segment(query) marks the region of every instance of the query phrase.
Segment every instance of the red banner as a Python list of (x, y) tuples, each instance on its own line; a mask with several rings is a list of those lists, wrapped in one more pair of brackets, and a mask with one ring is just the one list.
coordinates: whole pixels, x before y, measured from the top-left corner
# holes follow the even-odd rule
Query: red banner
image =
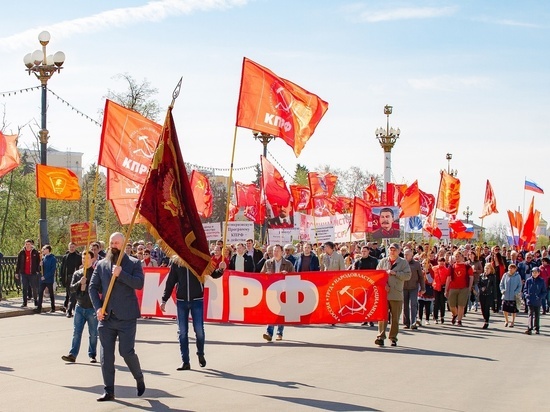
[[(82, 223), (76, 223), (70, 225), (70, 236), (71, 242), (74, 242), (78, 248), (79, 247), (86, 246), (88, 242), (88, 236), (90, 225), (87, 221)], [(94, 222), (92, 229), (90, 238), (90, 242), (97, 240), (96, 226)]]
[[(384, 270), (359, 271), (305, 272), (286, 274), (264, 274), (227, 271), (219, 280), (208, 277), (205, 283), (205, 320), (213, 322), (225, 322), (247, 324), (314, 324), (359, 323), (366, 321), (376, 321), (386, 319), (388, 313), (386, 289), (387, 275)], [(137, 291), (142, 316), (176, 316), (175, 294), (167, 304), (165, 313), (160, 312), (159, 308), (169, 268), (144, 268), (145, 276), (144, 289)]]

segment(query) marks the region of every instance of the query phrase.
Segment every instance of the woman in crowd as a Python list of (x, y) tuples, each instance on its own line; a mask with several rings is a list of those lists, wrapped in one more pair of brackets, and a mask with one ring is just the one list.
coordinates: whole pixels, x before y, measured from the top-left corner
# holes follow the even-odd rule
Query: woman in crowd
[(484, 270), (482, 263), (478, 258), (476, 253), (473, 250), (468, 253), (468, 262), (472, 268), (474, 275), (474, 290), (472, 291), (474, 298), (469, 301), (468, 307), (469, 311), (473, 305), (476, 312), (478, 310), (479, 300), (479, 294), (478, 285), (480, 276)]
[(434, 297), (433, 280), (434, 282), (432, 265), (429, 263), (428, 259), (424, 259), (422, 263), (424, 279), (425, 279), (425, 290), (424, 294), (419, 291), (418, 298), (418, 302), (419, 306), (418, 311), (418, 315), (420, 323), (422, 323), (423, 316), (423, 312), (425, 312), (425, 320), (424, 325), (429, 325), (429, 318), (430, 318), (432, 302), (434, 301)]
[[(516, 314), (518, 310), (516, 303), (516, 296), (521, 292), (522, 286), (521, 278), (517, 270), (517, 266), (514, 264), (510, 264), (506, 273), (500, 281), (500, 290), (502, 294), (502, 307), (505, 320), (505, 327), (512, 327), (514, 326)], [(513, 315), (511, 320), (509, 323), (509, 314)]]
[(433, 281), (432, 285), (434, 292), (434, 309), (433, 313), (436, 324), (438, 324), (440, 319), (442, 324), (444, 323), (445, 309), (446, 304), (445, 291), (446, 280), (449, 275), (449, 270), (446, 266), (446, 261), (445, 257), (439, 257), (438, 261), (438, 265), (432, 268), (433, 274)]
[(485, 264), (484, 272), (478, 277), (477, 286), (479, 293), (479, 300), (483, 317), (485, 322), (482, 329), (487, 329), (489, 324), (490, 312), (496, 298), (497, 283), (494, 268), (490, 263)]

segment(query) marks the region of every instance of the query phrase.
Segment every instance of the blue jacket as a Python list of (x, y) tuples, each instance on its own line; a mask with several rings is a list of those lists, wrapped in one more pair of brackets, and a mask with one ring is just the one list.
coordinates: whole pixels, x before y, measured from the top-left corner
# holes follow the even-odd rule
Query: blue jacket
[[(112, 312), (121, 320), (130, 320), (140, 318), (140, 309), (135, 291), (143, 289), (144, 281), (144, 276), (141, 263), (138, 259), (124, 255), (121, 262), (122, 269), (113, 286), (108, 304), (105, 312), (107, 316)], [(112, 265), (109, 259), (102, 259), (97, 264), (91, 278), (89, 288), (89, 294), (96, 312), (103, 304), (103, 299), (106, 295), (112, 275)]]
[(542, 301), (546, 296), (546, 287), (543, 279), (539, 276), (535, 277), (529, 277), (526, 281), (523, 289), (525, 297), (526, 304), (529, 306), (542, 306)]
[[(42, 273), (41, 282), (44, 283), (54, 283), (56, 270), (57, 261), (54, 255), (50, 253), (42, 258)], [(44, 280), (42, 280), (43, 276)]]
[(510, 301), (515, 300), (515, 295), (521, 292), (521, 287), (522, 287), (520, 274), (517, 272), (512, 276), (507, 275), (509, 274), (504, 274), (501, 280), (500, 284), (500, 288), (502, 295), (502, 299)]
[[(309, 268), (305, 271), (318, 271), (320, 270), (320, 266), (318, 257), (313, 253), (309, 254), (311, 256)], [(294, 267), (296, 271), (297, 272), (301, 272), (302, 260), (302, 259), (304, 255), (305, 254), (301, 253), (294, 263)]]

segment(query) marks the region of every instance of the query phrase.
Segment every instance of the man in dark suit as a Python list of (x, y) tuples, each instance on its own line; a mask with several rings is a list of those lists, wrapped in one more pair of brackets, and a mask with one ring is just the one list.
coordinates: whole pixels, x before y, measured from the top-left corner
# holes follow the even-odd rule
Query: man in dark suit
[(243, 272), (255, 272), (255, 267), (253, 259), (250, 255), (246, 254), (246, 249), (243, 243), (239, 242), (236, 246), (236, 253), (231, 257), (230, 261), (229, 270), (235, 270)]
[[(143, 289), (144, 277), (141, 262), (137, 259), (124, 254), (118, 267), (117, 262), (125, 241), (123, 233), (112, 233), (110, 240), (110, 248), (106, 258), (98, 262), (90, 280), (89, 293), (99, 322), (98, 331), (101, 347), (100, 355), (102, 372), (104, 383), (104, 394), (96, 400), (101, 402), (114, 400), (115, 361), (115, 343), (118, 336), (119, 344), (119, 351), (137, 383), (137, 395), (141, 396), (145, 390), (144, 380), (138, 357), (134, 350), (137, 318), (141, 315), (135, 290)], [(115, 280), (105, 312), (102, 311), (103, 300), (106, 295), (112, 276)]]
[(281, 207), (279, 211), (279, 215), (268, 220), (268, 226), (271, 228), (290, 228), (294, 227), (293, 215), (291, 213), (291, 205), (285, 207)]

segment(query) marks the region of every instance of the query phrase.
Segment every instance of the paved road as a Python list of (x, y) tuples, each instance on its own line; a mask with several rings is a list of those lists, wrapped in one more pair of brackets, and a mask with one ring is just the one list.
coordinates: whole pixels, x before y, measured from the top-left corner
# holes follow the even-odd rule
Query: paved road
[(121, 358), (117, 357), (116, 402), (100, 404), (94, 399), (103, 392), (100, 365), (89, 364), (86, 354), (87, 344), (83, 344), (76, 364), (65, 364), (59, 357), (68, 353), (72, 332), (72, 321), (61, 313), (6, 317), (8, 303), (2, 302), (0, 312), (0, 390), (0, 411), (42, 410), (115, 411), (127, 409), (157, 411), (306, 411), (324, 410), (345, 411), (489, 411), (545, 409), (545, 389), (550, 363), (548, 355), (550, 317), (543, 317), (542, 335), (523, 335), (526, 318), (522, 315), (514, 329), (504, 328), (501, 315), (497, 315), (489, 330), (481, 330), (480, 314), (469, 314), (462, 328), (446, 325), (432, 325), (401, 333), (398, 348), (378, 348), (373, 343), (376, 333), (373, 328), (356, 325), (287, 327), (283, 342), (264, 343), (261, 338), (263, 326), (207, 324), (206, 368), (200, 368), (194, 356), (191, 371), (175, 371), (180, 362), (176, 324), (174, 320), (152, 319), (139, 321), (136, 347), (145, 375), (147, 390), (142, 398), (136, 397), (135, 383)]

